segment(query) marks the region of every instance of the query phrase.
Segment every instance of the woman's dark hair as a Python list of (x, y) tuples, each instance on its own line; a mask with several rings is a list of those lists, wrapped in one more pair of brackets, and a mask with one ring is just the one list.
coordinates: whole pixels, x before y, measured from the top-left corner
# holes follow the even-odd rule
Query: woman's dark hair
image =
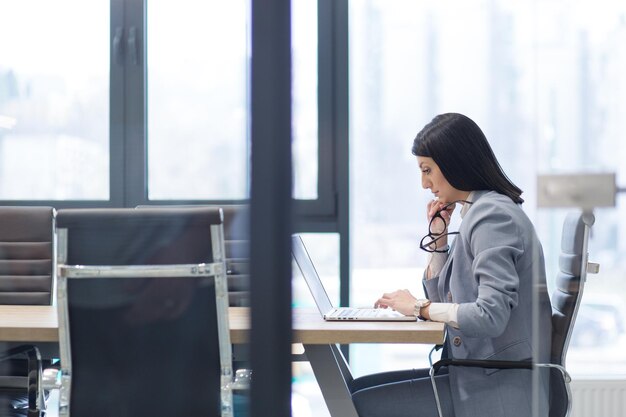
[(456, 113), (446, 113), (437, 116), (420, 131), (414, 140), (412, 152), (415, 156), (431, 157), (439, 167), (446, 180), (455, 188), (462, 191), (491, 190), (507, 196), (519, 205), (525, 201), (521, 198), (522, 190), (512, 183), (503, 171), (494, 154), (483, 132), (475, 122), (466, 116)]

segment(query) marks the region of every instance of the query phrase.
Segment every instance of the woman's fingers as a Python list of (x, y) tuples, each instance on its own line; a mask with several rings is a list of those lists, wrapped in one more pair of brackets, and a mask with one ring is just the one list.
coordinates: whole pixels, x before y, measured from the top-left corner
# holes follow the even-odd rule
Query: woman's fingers
[(451, 216), (456, 206), (455, 204), (450, 205), (446, 207), (446, 205), (444, 204), (440, 204), (438, 209), (433, 213), (433, 217), (437, 210), (438, 210), (440, 214), (439, 214), (444, 221), (446, 227), (450, 222)]
[(428, 218), (429, 218), (433, 217), (439, 208), (439, 201), (435, 200), (432, 200), (428, 206)]
[(433, 217), (437, 210), (439, 210), (439, 204), (440, 204), (438, 200), (432, 200), (428, 202), (427, 207), (427, 216), (429, 220)]
[(382, 297), (377, 300), (374, 305), (375, 308), (390, 308), (395, 310), (398, 303), (404, 303), (416, 299), (413, 297), (408, 289), (401, 289), (403, 290), (398, 290), (391, 293), (384, 293)]
[(374, 307), (375, 308), (385, 308), (392, 307), (392, 300), (388, 298), (380, 298), (375, 302)]
[(381, 298), (378, 299), (375, 303), (374, 307), (377, 308), (389, 308), (387, 307), (393, 308), (396, 299), (400, 290), (398, 290), (391, 293), (384, 293)]
[[(429, 222), (433, 217), (439, 211), (443, 218), (447, 221), (456, 207), (456, 204), (450, 204), (442, 202), (438, 200), (430, 200), (427, 205), (427, 215)], [(446, 218), (446, 214), (448, 215)]]
[(389, 308), (395, 311), (397, 311), (405, 315), (410, 315), (414, 314), (414, 307), (416, 298), (412, 295), (408, 289), (401, 290), (398, 290), (392, 293), (386, 293), (376, 301), (375, 308)]

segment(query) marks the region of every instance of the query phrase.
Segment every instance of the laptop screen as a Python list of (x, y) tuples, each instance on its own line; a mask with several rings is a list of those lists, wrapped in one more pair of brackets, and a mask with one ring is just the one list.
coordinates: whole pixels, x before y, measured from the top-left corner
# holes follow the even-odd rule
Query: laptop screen
[(301, 236), (295, 234), (292, 238), (292, 253), (298, 267), (307, 284), (317, 306), (322, 315), (328, 313), (333, 307), (332, 303), (322, 284), (321, 280), (307, 251)]

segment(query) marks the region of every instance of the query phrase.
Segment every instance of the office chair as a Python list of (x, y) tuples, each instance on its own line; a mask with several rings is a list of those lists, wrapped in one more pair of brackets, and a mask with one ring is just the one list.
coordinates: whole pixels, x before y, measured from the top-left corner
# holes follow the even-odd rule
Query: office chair
[(232, 364), (224, 254), (223, 223), (221, 209), (197, 208), (93, 209), (64, 209), (57, 213), (59, 339), (62, 369), (56, 374), (46, 377), (47, 381), (59, 381), (55, 386), (60, 389), (59, 416), (163, 416), (182, 415), (192, 417), (233, 416), (232, 383)]
[(556, 278), (556, 287), (551, 296), (552, 312), (552, 333), (550, 363), (533, 363), (529, 361), (501, 361), (479, 360), (442, 359), (431, 366), (430, 377), (440, 417), (442, 417), (441, 407), (434, 377), (440, 368), (447, 366), (462, 366), (505, 369), (530, 369), (545, 368), (549, 369), (549, 384), (550, 388), (549, 409), (549, 417), (566, 417), (570, 414), (572, 398), (569, 385), (571, 378), (565, 368), (565, 361), (569, 343), (581, 301), (587, 273), (597, 273), (599, 269), (599, 264), (588, 262), (588, 241), (591, 228), (595, 221), (593, 214), (589, 212), (572, 212), (567, 215), (563, 225), (561, 244), (561, 253), (559, 257), (559, 271)]
[[(53, 265), (54, 219), (54, 209), (50, 207), (0, 207), (0, 304), (9, 305), (50, 305), (52, 298), (54, 269)], [(38, 347), (31, 345), (22, 345), (13, 347), (0, 353), (0, 415), (23, 416), (37, 416), (44, 407), (44, 400), (39, 385), (42, 362)]]

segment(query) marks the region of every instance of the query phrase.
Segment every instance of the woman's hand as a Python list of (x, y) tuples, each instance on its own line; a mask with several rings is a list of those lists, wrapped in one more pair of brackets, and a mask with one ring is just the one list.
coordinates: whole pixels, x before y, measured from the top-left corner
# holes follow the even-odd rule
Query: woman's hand
[[(438, 200), (432, 200), (427, 203), (427, 215), (428, 223), (430, 227), (429, 232), (436, 235), (440, 235), (446, 232), (447, 228), (450, 223), (452, 214), (457, 204), (451, 204), (444, 210), (442, 210), (448, 203), (441, 202)], [(433, 220), (436, 213), (441, 210), (440, 214), (441, 217), (437, 217)]]
[(390, 308), (407, 316), (415, 315), (415, 306), (417, 299), (413, 296), (412, 296), (408, 290), (404, 289), (405, 290), (400, 290), (390, 293), (384, 293), (382, 297), (377, 300), (374, 306), (376, 308)]
[(454, 211), (456, 204), (452, 204), (441, 202), (438, 200), (431, 200), (427, 205), (427, 215), (429, 228), (428, 231), (428, 235), (432, 243), (429, 246), (431, 250), (435, 250), (439, 248), (443, 248), (448, 244), (447, 231), (448, 226), (450, 223), (452, 212)]

